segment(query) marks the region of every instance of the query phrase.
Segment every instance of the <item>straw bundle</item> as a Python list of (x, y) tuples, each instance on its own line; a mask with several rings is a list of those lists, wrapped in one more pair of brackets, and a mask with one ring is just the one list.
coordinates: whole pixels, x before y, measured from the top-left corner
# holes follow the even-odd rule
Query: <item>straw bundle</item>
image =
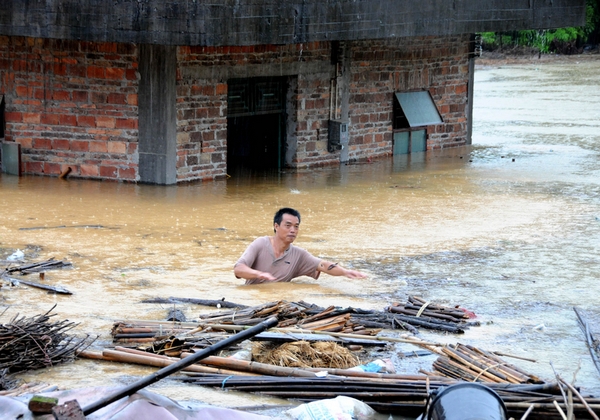
[(252, 350), (253, 359), (261, 363), (265, 363), (278, 366), (308, 368), (335, 368), (344, 369), (356, 366), (360, 364), (359, 359), (349, 350), (333, 342), (317, 342), (311, 343), (307, 341), (295, 341), (297, 342), (286, 343), (279, 346), (274, 346), (267, 343), (255, 343)]

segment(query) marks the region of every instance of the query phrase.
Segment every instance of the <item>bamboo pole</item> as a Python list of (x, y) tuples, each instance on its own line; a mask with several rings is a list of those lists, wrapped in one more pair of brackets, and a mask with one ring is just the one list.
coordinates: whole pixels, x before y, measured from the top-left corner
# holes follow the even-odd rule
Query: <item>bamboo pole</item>
[(457, 351), (453, 351), (446, 347), (441, 350), (448, 355), (448, 357), (463, 365), (469, 369), (476, 372), (478, 377), (484, 376), (490, 381), (499, 383), (504, 381), (512, 383), (520, 383), (517, 381), (512, 381), (507, 377), (496, 372), (486, 366), (482, 366), (478, 363), (474, 361), (467, 356)]
[(566, 381), (560, 377), (560, 381), (568, 387), (573, 393), (581, 402), (583, 404), (594, 420), (600, 420), (599, 418), (594, 412), (583, 397), (576, 389), (576, 388)]
[(116, 321), (113, 325), (117, 326), (121, 324), (128, 325), (146, 326), (150, 327), (155, 326), (161, 326), (165, 329), (169, 330), (176, 326), (182, 329), (188, 328), (192, 329), (197, 327), (199, 323), (173, 321), (159, 320), (139, 320), (134, 319), (130, 320), (126, 320)]
[(314, 315), (308, 317), (299, 322), (300, 326), (301, 325), (305, 323), (311, 322), (330, 316), (331, 313), (335, 311), (335, 307), (334, 306), (330, 306), (324, 310)]
[[(555, 411), (555, 407), (553, 403), (541, 403), (535, 402), (537, 403), (523, 402), (512, 402), (508, 401), (504, 403), (509, 410), (523, 409), (527, 409), (531, 405), (533, 405), (535, 409), (542, 409)], [(574, 404), (574, 408), (582, 411), (588, 409), (582, 404)], [(600, 409), (600, 404), (589, 404), (590, 409), (596, 409), (596, 410)]]
[(306, 370), (314, 372), (322, 372), (324, 371), (332, 375), (358, 378), (373, 379), (379, 379), (390, 380), (395, 382), (410, 381), (420, 381), (424, 382), (428, 380), (435, 381), (446, 384), (455, 381), (449, 380), (449, 378), (438, 376), (434, 376), (430, 377), (426, 375), (411, 375), (382, 373), (358, 371), (347, 369), (323, 368), (307, 368)]
[(557, 410), (561, 416), (563, 420), (567, 420), (567, 416), (564, 413), (560, 406), (556, 400), (554, 400), (553, 403)]
[(595, 348), (598, 348), (598, 345), (594, 345), (595, 341), (593, 335), (591, 333), (587, 322), (580, 313), (576, 307), (573, 308), (578, 318), (579, 324), (585, 336), (587, 345), (593, 362), (599, 373), (600, 371), (600, 361), (597, 354), (595, 352)]
[(277, 318), (269, 318), (268, 320), (246, 331), (241, 332), (233, 336), (219, 342), (201, 351), (186, 359), (183, 359), (169, 366), (165, 367), (152, 375), (142, 379), (107, 397), (89, 405), (82, 409), (85, 416), (124, 397), (130, 395), (147, 386), (171, 374), (187, 367), (215, 352), (228, 347), (236, 343), (252, 337), (262, 331), (277, 324)]
[(533, 404), (531, 404), (521, 418), (521, 420), (526, 420), (528, 416), (534, 408), (536, 406)]
[[(303, 369), (277, 366), (251, 361), (240, 360), (231, 358), (227, 358), (215, 356), (209, 356), (198, 362), (204, 365), (214, 366), (227, 368), (233, 370), (256, 373), (265, 375), (280, 376), (309, 377), (315, 377), (316, 373)], [(188, 353), (182, 353), (182, 359), (195, 356), (194, 354)]]
[(460, 351), (466, 353), (473, 358), (473, 360), (490, 367), (497, 376), (503, 375), (508, 382), (515, 383), (525, 383), (530, 380), (530, 376), (512, 369), (512, 366), (505, 361), (497, 357), (491, 357), (485, 352), (470, 346), (458, 345), (460, 347)]
[[(460, 322), (468, 319), (468, 317), (464, 311), (443, 307), (436, 305), (430, 303), (427, 307), (421, 314), (427, 315), (429, 312), (433, 316), (443, 316), (452, 318), (456, 322)], [(404, 304), (404, 310), (412, 310), (417, 312), (423, 307), (409, 303)]]
[[(462, 367), (458, 368), (449, 364), (452, 362), (446, 358), (442, 361), (438, 359), (434, 364), (435, 370), (441, 374), (453, 379), (458, 380), (465, 380), (470, 382), (474, 382), (476, 380), (476, 376), (472, 372), (463, 370)], [(420, 371), (427, 374), (428, 373), (422, 370)]]
[[(309, 372), (327, 372), (329, 375), (373, 379), (383, 379), (396, 382), (399, 381), (419, 381), (434, 380), (443, 383), (449, 383), (448, 378), (440, 377), (429, 378), (424, 375), (409, 375), (393, 374), (358, 371), (347, 369), (321, 368), (306, 368), (302, 370)], [(209, 356), (200, 363), (204, 364), (231, 365), (236, 365), (236, 367), (242, 366), (246, 363), (236, 363), (237, 359), (225, 358), (214, 356)], [(114, 351), (158, 358), (170, 360), (171, 358), (167, 356), (144, 352), (140, 350), (117, 346)], [(230, 371), (244, 372), (244, 369), (233, 369)], [(302, 375), (302, 377), (313, 377), (316, 375)], [(260, 366), (259, 362), (251, 362)], [(190, 354), (185, 352), (184, 356)]]
[(331, 332), (326, 332), (292, 328), (273, 328), (272, 330), (276, 332), (289, 333), (320, 334), (329, 335), (333, 337), (363, 339), (369, 339), (379, 341), (399, 342), (413, 344), (419, 346), (432, 346), (436, 347), (445, 346), (445, 344), (434, 343), (422, 341), (416, 338), (409, 339), (392, 337), (375, 336), (356, 334), (339, 333)]
[(77, 353), (76, 354), (77, 357), (99, 360), (105, 360), (101, 352), (96, 352), (88, 350), (84, 350)]
[(574, 418), (573, 394), (570, 389), (568, 389), (567, 396), (567, 402), (566, 400), (567, 408), (567, 416), (568, 420), (573, 420)]
[(462, 321), (449, 314), (437, 312), (429, 310), (425, 310), (419, 315), (419, 310), (414, 310), (409, 308), (405, 307), (390, 307), (390, 312), (403, 314), (409, 316), (429, 318), (432, 320), (442, 320), (446, 322), (453, 323), (458, 323)]
[(528, 381), (530, 380), (538, 383), (543, 382), (539, 378), (528, 373), (511, 364), (506, 363), (505, 361), (493, 353), (487, 352), (478, 348), (474, 347), (470, 345), (460, 345), (464, 348), (468, 349), (475, 354), (479, 354), (484, 356), (484, 357), (501, 364), (501, 368), (504, 373), (514, 377), (516, 379), (522, 381)]
[(330, 325), (340, 324), (343, 325), (350, 320), (350, 314), (344, 314), (338, 316), (320, 319), (319, 320), (307, 323), (303, 323), (302, 326), (303, 329), (317, 329), (326, 327)]
[(527, 361), (534, 363), (537, 363), (537, 360), (515, 355), (495, 351), (491, 354), (502, 357), (508, 357), (517, 359)]
[[(439, 351), (426, 347), (428, 346), (439, 347), (445, 346), (447, 344), (428, 342), (420, 340), (415, 337), (409, 339), (393, 337), (373, 336), (365, 334), (353, 334), (333, 332), (328, 332), (295, 328), (282, 328), (276, 327), (269, 330), (271, 331), (286, 334), (291, 334), (295, 333), (302, 334), (317, 334), (328, 335), (334, 337), (362, 340), (366, 339), (378, 341), (397, 342), (412, 344), (428, 349), (433, 352), (441, 354)], [(206, 324), (200, 323), (200, 325), (213, 328), (234, 331), (241, 331), (250, 328), (250, 327), (243, 325), (215, 324)]]
[[(165, 368), (181, 361), (181, 359), (148, 353), (148, 355), (143, 355), (120, 351), (105, 349), (102, 353), (102, 358), (94, 357), (96, 359), (114, 362), (138, 364), (140, 365)], [(241, 371), (217, 368), (195, 364), (193, 364), (181, 370), (184, 372), (190, 372), (208, 374), (242, 375), (247, 376), (259, 376), (251, 373)]]

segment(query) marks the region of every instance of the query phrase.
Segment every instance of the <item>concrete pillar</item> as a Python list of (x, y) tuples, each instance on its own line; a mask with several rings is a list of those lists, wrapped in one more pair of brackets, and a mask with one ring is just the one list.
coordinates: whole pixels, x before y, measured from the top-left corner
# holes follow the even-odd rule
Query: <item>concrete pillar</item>
[(469, 49), (468, 72), (468, 81), (467, 104), (466, 114), (467, 122), (467, 128), (466, 145), (472, 145), (473, 111), (474, 83), (475, 65), (476, 54), (475, 53), (476, 43), (476, 39), (475, 34), (471, 34), (470, 37)]
[(348, 123), (348, 128), (349, 134), (342, 142), (342, 149), (340, 152), (340, 162), (345, 163), (349, 161), (349, 139), (352, 128), (349, 123), (349, 105), (351, 73), (350, 69), (351, 65), (352, 48), (352, 44), (348, 42), (343, 42), (341, 45), (341, 74), (338, 78), (338, 83), (340, 99), (340, 120)]
[(176, 163), (177, 159), (176, 150), (177, 143), (176, 122), (176, 46), (141, 44), (139, 48), (139, 66), (140, 78), (138, 100), (139, 122), (139, 170), (140, 182), (154, 184), (167, 185), (177, 183)]

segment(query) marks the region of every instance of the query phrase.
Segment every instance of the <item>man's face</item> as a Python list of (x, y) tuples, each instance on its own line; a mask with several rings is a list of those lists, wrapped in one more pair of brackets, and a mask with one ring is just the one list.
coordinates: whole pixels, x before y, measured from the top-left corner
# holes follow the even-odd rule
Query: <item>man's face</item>
[(292, 215), (285, 213), (287, 214), (283, 214), (281, 224), (275, 224), (276, 236), (283, 241), (288, 243), (292, 243), (296, 238), (298, 233), (299, 227), (299, 222), (298, 218)]

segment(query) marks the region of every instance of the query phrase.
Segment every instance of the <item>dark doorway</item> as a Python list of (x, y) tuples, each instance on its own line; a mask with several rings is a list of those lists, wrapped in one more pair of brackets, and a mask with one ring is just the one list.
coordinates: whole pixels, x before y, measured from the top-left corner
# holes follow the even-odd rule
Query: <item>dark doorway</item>
[(281, 133), (280, 126), (281, 114), (266, 114), (268, 115), (245, 116), (228, 118), (228, 168), (246, 167), (250, 169), (279, 169), (281, 166), (281, 150), (280, 139)]
[(270, 172), (279, 170), (283, 167), (285, 152), (284, 148), (285, 94), (285, 78), (253, 78), (251, 79), (233, 79), (228, 82), (227, 162), (228, 174), (244, 172)]

